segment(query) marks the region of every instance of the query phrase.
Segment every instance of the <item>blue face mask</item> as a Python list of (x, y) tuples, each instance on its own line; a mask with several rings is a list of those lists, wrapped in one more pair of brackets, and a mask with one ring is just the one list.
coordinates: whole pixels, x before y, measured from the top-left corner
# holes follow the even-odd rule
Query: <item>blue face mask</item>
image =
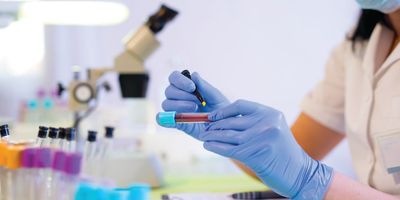
[(400, 8), (400, 0), (357, 0), (358, 3), (362, 8), (367, 9), (377, 10), (382, 12), (385, 13), (389, 13), (394, 11)]

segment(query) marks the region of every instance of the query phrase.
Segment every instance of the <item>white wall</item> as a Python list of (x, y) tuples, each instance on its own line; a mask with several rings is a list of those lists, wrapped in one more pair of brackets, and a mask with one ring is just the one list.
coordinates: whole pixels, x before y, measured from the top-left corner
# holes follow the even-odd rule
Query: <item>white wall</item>
[[(353, 25), (359, 10), (352, 0), (311, 0), (307, 1), (285, 0), (204, 0), (200, 1), (176, 0), (161, 1), (157, 0), (123, 0), (132, 10), (131, 18), (125, 23), (111, 27), (47, 27), (47, 60), (49, 72), (55, 79), (48, 81), (53, 84), (55, 80), (67, 81), (71, 78), (69, 68), (75, 64), (87, 67), (112, 65), (113, 59), (122, 49), (121, 38), (132, 29), (138, 28), (159, 6), (160, 2), (164, 2), (180, 11), (179, 16), (158, 35), (163, 46), (146, 62), (151, 75), (151, 82), (148, 98), (154, 102), (158, 110), (164, 97), (162, 92), (167, 85), (167, 76), (172, 70), (187, 68), (193, 71), (198, 71), (206, 79), (220, 89), (231, 99), (245, 98), (278, 108), (285, 113), (289, 122), (293, 122), (299, 111), (299, 103), (303, 97), (322, 76), (325, 62), (331, 49), (343, 39), (347, 30)], [(347, 145), (342, 145), (333, 157), (328, 158), (328, 162), (336, 166), (342, 171), (351, 173)], [(109, 96), (114, 102), (119, 98)]]

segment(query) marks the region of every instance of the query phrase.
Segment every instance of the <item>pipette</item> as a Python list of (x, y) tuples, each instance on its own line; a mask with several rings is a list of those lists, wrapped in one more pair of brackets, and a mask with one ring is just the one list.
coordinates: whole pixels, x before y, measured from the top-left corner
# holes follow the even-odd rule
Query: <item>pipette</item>
[(159, 112), (157, 115), (157, 121), (160, 125), (173, 126), (177, 124), (178, 123), (206, 123), (210, 122), (208, 118), (208, 113), (178, 113), (174, 111), (170, 112)]

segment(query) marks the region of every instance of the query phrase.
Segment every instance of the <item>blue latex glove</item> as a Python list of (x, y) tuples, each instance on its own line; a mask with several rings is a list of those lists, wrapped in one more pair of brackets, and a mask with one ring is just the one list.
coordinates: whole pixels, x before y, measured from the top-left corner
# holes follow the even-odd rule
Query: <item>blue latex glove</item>
[[(186, 77), (179, 72), (175, 71), (169, 75), (169, 79), (170, 85), (166, 88), (165, 92), (166, 100), (164, 100), (162, 104), (162, 108), (166, 111), (189, 112), (187, 113), (198, 112), (210, 112), (216, 109), (220, 108), (229, 104), (229, 102), (225, 96), (218, 90), (211, 85), (200, 77), (198, 73), (194, 72), (191, 76), (192, 80)], [(198, 139), (199, 132), (205, 132), (205, 124), (176, 124), (176, 126), (167, 128), (176, 128), (183, 131), (192, 136)], [(199, 101), (193, 93), (196, 87), (202, 96), (205, 100), (207, 104), (204, 108)]]
[(240, 100), (232, 104), (209, 114), (209, 119), (214, 122), (210, 123), (205, 132), (200, 134), (200, 139), (205, 141), (204, 147), (208, 150), (227, 157), (235, 159), (243, 163), (254, 171), (263, 182), (276, 192), (292, 199), (313, 199), (318, 200), (323, 198), (330, 184), (333, 172), (331, 168), (309, 157), (297, 143), (294, 138), (286, 122), (282, 113), (274, 109), (256, 103)]

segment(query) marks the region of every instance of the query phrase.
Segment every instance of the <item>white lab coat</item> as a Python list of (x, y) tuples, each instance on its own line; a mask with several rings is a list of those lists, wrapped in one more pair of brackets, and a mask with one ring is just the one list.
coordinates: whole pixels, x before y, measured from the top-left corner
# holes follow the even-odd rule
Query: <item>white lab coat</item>
[(384, 166), (380, 148), (377, 142), (377, 137), (381, 135), (394, 134), (400, 134), (400, 45), (386, 58), (395, 35), (390, 29), (382, 25), (377, 25), (374, 30), (369, 41), (360, 43), (353, 47), (350, 41), (346, 40), (334, 50), (326, 66), (326, 73), (324, 79), (306, 96), (301, 105), (304, 112), (323, 125), (346, 135), (350, 148), (354, 167), (360, 182), (367, 184), (381, 191), (395, 195), (400, 196), (400, 185), (396, 185), (392, 176), (388, 174)]

